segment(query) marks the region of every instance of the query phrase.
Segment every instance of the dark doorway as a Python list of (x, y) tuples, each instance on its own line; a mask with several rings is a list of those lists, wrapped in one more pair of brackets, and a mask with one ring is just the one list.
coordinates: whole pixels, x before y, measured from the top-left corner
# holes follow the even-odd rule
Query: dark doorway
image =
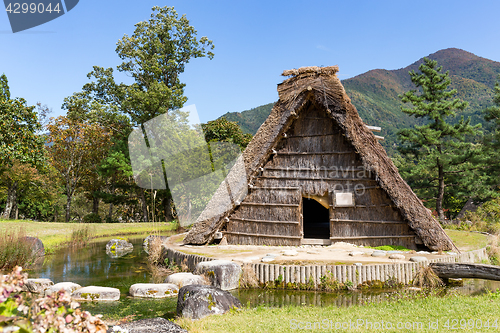
[(329, 210), (313, 199), (303, 197), (303, 224), (304, 238), (325, 239), (330, 239), (330, 231)]

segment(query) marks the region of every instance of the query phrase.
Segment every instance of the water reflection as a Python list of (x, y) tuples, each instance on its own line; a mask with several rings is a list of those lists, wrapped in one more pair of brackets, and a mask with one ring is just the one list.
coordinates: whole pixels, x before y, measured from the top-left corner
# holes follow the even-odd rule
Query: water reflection
[[(235, 290), (230, 292), (235, 296), (239, 298), (243, 305), (248, 307), (265, 306), (273, 307), (298, 306), (319, 306), (321, 307), (333, 305), (339, 307), (345, 307), (355, 305), (363, 305), (385, 301), (392, 301), (400, 299), (409, 299), (417, 297), (422, 297), (424, 291), (407, 289), (364, 290), (360, 291), (331, 293), (307, 291), (266, 290), (256, 289), (248, 290)], [(484, 294), (487, 290), (494, 291), (500, 288), (500, 281), (474, 280), (465, 280), (464, 286), (460, 287), (447, 288), (439, 292), (438, 295), (443, 295), (454, 293), (458, 293), (470, 296)]]
[[(77, 283), (83, 286), (93, 285), (120, 288), (123, 298), (127, 295), (131, 285), (137, 283), (153, 283), (153, 276), (147, 263), (147, 256), (142, 246), (143, 238), (129, 238), (134, 247), (132, 252), (121, 258), (111, 258), (106, 255), (105, 246), (108, 241), (96, 242), (91, 244), (86, 248), (74, 250), (68, 249), (46, 256), (44, 263), (29, 273), (30, 277), (49, 278), (55, 283), (68, 281)], [(323, 306), (334, 305), (339, 307), (372, 303), (395, 299), (416, 297), (418, 292), (409, 290), (387, 290), (332, 293), (317, 292), (250, 289), (252, 290), (233, 290), (233, 294), (240, 299), (243, 305), (253, 307), (260, 305), (278, 307), (293, 305)], [(488, 290), (500, 289), (500, 281), (472, 280), (466, 280), (463, 287), (447, 289), (444, 293), (457, 292), (468, 295), (476, 295), (484, 293)]]
[(106, 255), (105, 246), (107, 241), (96, 242), (89, 244), (86, 248), (74, 249), (67, 249), (59, 251), (54, 254), (46, 256), (45, 261), (33, 270), (29, 275), (31, 277), (44, 278), (50, 278), (54, 283), (70, 281), (85, 286), (94, 285), (119, 288), (123, 294), (127, 294), (130, 286), (135, 283), (146, 283), (153, 282), (147, 263), (147, 256), (142, 247), (143, 238), (130, 238), (130, 242), (135, 246), (132, 252), (120, 258), (112, 258)]

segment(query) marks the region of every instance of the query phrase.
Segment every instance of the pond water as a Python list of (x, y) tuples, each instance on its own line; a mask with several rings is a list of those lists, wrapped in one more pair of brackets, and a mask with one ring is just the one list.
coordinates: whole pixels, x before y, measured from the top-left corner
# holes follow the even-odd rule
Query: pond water
[[(77, 283), (83, 286), (93, 285), (119, 288), (122, 294), (120, 302), (139, 302), (143, 300), (128, 298), (128, 292), (131, 285), (137, 283), (145, 283), (160, 282), (158, 276), (153, 276), (147, 264), (147, 256), (142, 246), (143, 238), (128, 238), (134, 246), (134, 251), (120, 258), (111, 258), (104, 252), (107, 241), (94, 242), (86, 247), (75, 250), (62, 250), (52, 255), (46, 256), (44, 263), (29, 273), (29, 277), (48, 278), (55, 283), (68, 281)], [(325, 306), (329, 305), (346, 306), (371, 303), (389, 299), (407, 298), (418, 293), (410, 290), (386, 290), (331, 293), (307, 291), (295, 291), (250, 289), (252, 290), (233, 290), (232, 294), (240, 299), (243, 305), (253, 307), (260, 305), (278, 307), (292, 305), (300, 305)], [(463, 287), (446, 289), (443, 293), (454, 292), (473, 295), (484, 293), (487, 289), (492, 290), (500, 289), (500, 281), (466, 280)], [(162, 300), (170, 304), (170, 308), (175, 309), (176, 299)]]

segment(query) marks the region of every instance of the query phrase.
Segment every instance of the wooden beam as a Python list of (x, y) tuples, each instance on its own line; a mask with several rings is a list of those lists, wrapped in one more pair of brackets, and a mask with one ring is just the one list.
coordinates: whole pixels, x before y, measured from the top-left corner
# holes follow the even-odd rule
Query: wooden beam
[(330, 237), (331, 240), (346, 240), (365, 239), (382, 239), (401, 238), (413, 238), (417, 235), (394, 235), (392, 236), (356, 236), (336, 237)]
[(324, 155), (343, 154), (352, 154), (357, 152), (353, 150), (351, 151), (346, 151), (326, 152), (278, 152), (275, 154), (282, 155)]
[(313, 137), (330, 136), (335, 136), (339, 134), (340, 133), (333, 133), (329, 134), (321, 134), (299, 135), (290, 135), (285, 138), (296, 138)]
[(310, 180), (327, 181), (325, 180), (332, 181), (376, 181), (375, 179), (365, 178), (328, 178), (310, 177), (282, 176), (261, 176), (258, 178), (273, 179), (284, 179), (305, 180)]
[(350, 172), (354, 172), (365, 171), (370, 172), (363, 167), (351, 168), (345, 170), (343, 169), (339, 169), (335, 170), (331, 169), (313, 169), (307, 168), (277, 167), (267, 167), (263, 169), (266, 170), (273, 170), (294, 171), (304, 171), (333, 172), (341, 173)]
[(254, 190), (262, 189), (267, 190), (294, 190), (296, 191), (302, 189), (299, 187), (267, 187), (263, 186), (265, 187), (255, 187), (251, 188), (252, 192)]
[(429, 265), (433, 270), (440, 278), (474, 278), (491, 280), (500, 281), (500, 267), (498, 266), (481, 264), (457, 263), (430, 263)]
[(247, 202), (243, 202), (239, 204), (241, 205), (245, 205), (262, 206), (280, 206), (293, 207), (297, 207), (300, 205), (298, 204), (291, 204), (273, 203), (265, 203)]
[(233, 217), (229, 219), (232, 220), (236, 220), (246, 222), (251, 222), (264, 223), (268, 223), (285, 224), (298, 224), (301, 222), (295, 221), (279, 221), (261, 220), (254, 219), (236, 218)]
[[(357, 223), (367, 223), (386, 224), (406, 224), (406, 222), (400, 221), (388, 221), (364, 220), (359, 220), (341, 219), (330, 219), (331, 222), (338, 222)], [(351, 208), (355, 208), (357, 207), (353, 207)]]
[(240, 235), (242, 236), (261, 237), (279, 238), (290, 239), (300, 239), (303, 237), (299, 236), (292, 236), (276, 235), (260, 234), (246, 233), (240, 232), (226, 231), (221, 232), (224, 234)]
[(375, 137), (377, 140), (384, 141), (385, 139), (385, 138), (381, 136), (375, 135)]
[(381, 132), (381, 127), (375, 126), (364, 125), (367, 127), (367, 128), (373, 132)]
[[(379, 205), (357, 205), (353, 207), (344, 207), (347, 208), (372, 208), (385, 207), (389, 207), (396, 208), (396, 206), (392, 204), (381, 204)], [(342, 207), (337, 207), (340, 208), (344, 208)]]

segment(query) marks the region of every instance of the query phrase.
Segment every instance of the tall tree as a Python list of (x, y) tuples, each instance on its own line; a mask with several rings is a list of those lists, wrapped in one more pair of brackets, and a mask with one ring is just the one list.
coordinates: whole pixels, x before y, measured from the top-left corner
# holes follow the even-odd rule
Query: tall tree
[[(96, 65), (88, 77), (95, 80), (84, 86), (83, 90), (101, 104), (114, 106), (122, 112), (129, 116), (133, 126), (140, 126), (149, 120), (183, 106), (187, 99), (184, 95), (185, 84), (180, 81), (180, 76), (191, 59), (203, 57), (213, 58), (213, 42), (206, 37), (197, 38), (197, 32), (184, 15), (179, 17), (173, 7), (160, 7), (154, 6), (149, 20), (136, 23), (134, 32), (131, 37), (126, 35), (118, 41), (116, 51), (118, 55), (123, 61), (116, 69), (132, 78), (133, 84), (115, 83), (113, 68), (103, 68)], [(138, 189), (138, 195), (142, 202), (143, 220), (148, 221), (146, 197), (143, 189)]]
[(92, 178), (92, 174), (97, 173), (97, 168), (99, 161), (105, 157), (109, 149), (110, 143), (110, 134), (108, 130), (96, 123), (85, 122), (78, 119), (73, 119), (65, 116), (61, 116), (52, 120), (47, 127), (49, 131), (49, 142), (50, 146), (48, 149), (51, 165), (58, 171), (59, 175), (63, 182), (67, 198), (66, 205), (66, 222), (70, 221), (71, 205), (72, 198), (77, 188), (81, 186), (85, 179)]
[(419, 67), (420, 74), (412, 70), (409, 74), (413, 83), (419, 90), (411, 90), (400, 96), (401, 100), (405, 103), (410, 103), (413, 107), (402, 107), (402, 111), (417, 118), (422, 118), (424, 124), (410, 129), (404, 129), (398, 133), (400, 139), (404, 144), (399, 150), (409, 161), (410, 168), (402, 170), (411, 186), (421, 194), (421, 199), (435, 201), (436, 210), (441, 221), (445, 219), (443, 204), (445, 192), (459, 192), (462, 184), (467, 183), (467, 178), (474, 167), (474, 158), (480, 154), (480, 146), (467, 141), (468, 136), (478, 136), (480, 125), (472, 126), (469, 119), (465, 120), (463, 116), (456, 122), (452, 124), (452, 118), (467, 107), (467, 103), (455, 98), (456, 90), (448, 90), (451, 80), (448, 72), (443, 73), (436, 61), (424, 57), (424, 62)]
[[(0, 173), (7, 171), (17, 162), (34, 166), (41, 166), (44, 162), (44, 137), (39, 133), (42, 128), (35, 110), (35, 106), (27, 106), (26, 101), (22, 98), (12, 99), (10, 93), (7, 77), (3, 74), (0, 78)], [(5, 179), (7, 190), (7, 200), (6, 205), (2, 214), (2, 218), (9, 219), (11, 216), (12, 210), (17, 204), (17, 200), (18, 182), (12, 177), (6, 177)]]
[(494, 95), (493, 99), (494, 105), (484, 110), (483, 114), (485, 119), (489, 122), (490, 132), (484, 139), (485, 147), (487, 158), (486, 169), (488, 176), (490, 185), (497, 190), (500, 185), (500, 74), (494, 88)]
[[(100, 199), (102, 199), (102, 192), (111, 178), (116, 178), (115, 173), (101, 173), (103, 164), (109, 165), (106, 161), (109, 155), (117, 151), (121, 153), (120, 149), (123, 148), (123, 143), (131, 130), (131, 125), (128, 117), (119, 112), (116, 106), (112, 105), (104, 105), (90, 96), (88, 92), (79, 92), (65, 98), (62, 108), (67, 110), (67, 115), (72, 121), (89, 123), (106, 130), (106, 136), (100, 138), (99, 150), (94, 151), (94, 153), (90, 156), (96, 160), (89, 164), (88, 171), (82, 179), (81, 186), (84, 191), (86, 198), (92, 201), (92, 213), (98, 216)], [(116, 154), (112, 160), (116, 161)], [(106, 142), (101, 142), (104, 138)]]

